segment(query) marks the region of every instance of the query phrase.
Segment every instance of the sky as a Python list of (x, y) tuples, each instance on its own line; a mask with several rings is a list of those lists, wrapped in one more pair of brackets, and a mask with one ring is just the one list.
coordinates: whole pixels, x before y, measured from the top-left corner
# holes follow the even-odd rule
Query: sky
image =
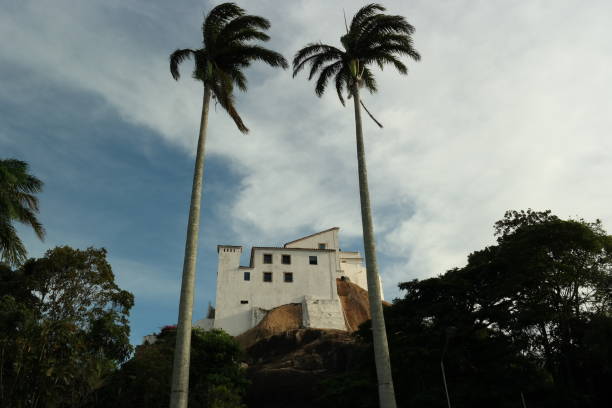
[[(414, 0), (383, 2), (389, 13), (404, 15), (416, 28), (414, 42), (423, 59), (419, 62), (408, 61), (409, 75), (401, 76), (391, 68), (375, 70), (380, 92), (362, 95), (365, 103), (385, 127), (381, 129), (364, 117), (368, 170), (379, 261), (386, 299), (401, 296), (397, 283), (434, 276), (464, 265), (469, 253), (495, 243), (492, 225), (510, 209), (550, 209), (559, 216), (601, 220), (611, 230), (612, 118), (612, 3), (608, 1)], [(0, 158), (17, 158), (29, 162), (32, 173), (46, 183), (40, 198), (40, 218), (48, 233), (41, 243), (27, 227), (18, 230), (33, 258), (58, 245), (105, 247), (119, 286), (134, 293), (136, 302), (131, 314), (132, 343), (176, 320), (195, 147), (202, 102), (202, 85), (189, 77), (193, 65), (184, 62), (180, 81), (171, 79), (167, 56), (177, 48), (200, 48), (202, 16), (218, 2), (143, 0), (3, 0), (0, 5)], [(293, 79), (290, 72), (255, 64), (247, 70), (250, 91), (237, 95), (237, 106), (251, 132), (243, 136), (220, 108), (211, 106), (194, 319), (203, 318), (209, 301), (214, 303), (217, 244), (243, 245), (247, 256), (251, 246), (274, 246), (337, 225), (343, 250), (362, 250), (352, 106), (342, 107), (333, 90), (319, 99), (304, 73)], [(355, 1), (237, 1), (248, 13), (265, 16), (271, 23), (269, 47), (289, 58), (308, 42), (321, 41), (337, 46), (344, 29), (343, 9), (349, 19), (364, 3)]]

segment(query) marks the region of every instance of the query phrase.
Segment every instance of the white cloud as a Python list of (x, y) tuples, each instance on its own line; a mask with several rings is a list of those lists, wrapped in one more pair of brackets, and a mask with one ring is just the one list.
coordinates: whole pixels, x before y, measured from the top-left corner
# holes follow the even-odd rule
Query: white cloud
[[(600, 217), (610, 229), (612, 222), (611, 198), (606, 176), (612, 173), (609, 103), (612, 57), (610, 42), (612, 7), (608, 2), (468, 2), (385, 2), (390, 12), (406, 15), (416, 27), (415, 43), (423, 58), (404, 79), (390, 69), (378, 74), (380, 93), (364, 100), (386, 127), (380, 131), (367, 119), (365, 124), (371, 190), (377, 228), (382, 238), (379, 259), (394, 255), (383, 271), (388, 298), (396, 294), (395, 282), (441, 273), (464, 262), (467, 253), (492, 242), (492, 223), (509, 208), (550, 208), (561, 216)], [(208, 150), (229, 160), (243, 177), (238, 195), (227, 199), (227, 210), (240, 241), (263, 243), (322, 228), (339, 225), (346, 237), (360, 235), (352, 107), (342, 108), (333, 92), (318, 100), (304, 74), (293, 80), (288, 73), (255, 66), (250, 72), (250, 93), (239, 96), (239, 107), (251, 131), (246, 137), (238, 133), (223, 112), (212, 112)], [(199, 44), (200, 4), (173, 11), (145, 2), (106, 4), (63, 0), (52, 4), (25, 2), (0, 15), (0, 36), (15, 39), (0, 51), (1, 58), (26, 66), (54, 81), (100, 95), (128, 121), (151, 128), (168, 141), (192, 148), (199, 119), (201, 90), (189, 77), (189, 66), (183, 67), (184, 78), (176, 84), (168, 74), (167, 55), (176, 47), (195, 47)], [(241, 3), (249, 12), (265, 15), (272, 21), (272, 45), (290, 58), (297, 48), (311, 41), (336, 42), (343, 29), (342, 7), (350, 18), (358, 5), (353, 2), (300, 2), (246, 1)], [(121, 12), (130, 13), (130, 25), (113, 20)]]

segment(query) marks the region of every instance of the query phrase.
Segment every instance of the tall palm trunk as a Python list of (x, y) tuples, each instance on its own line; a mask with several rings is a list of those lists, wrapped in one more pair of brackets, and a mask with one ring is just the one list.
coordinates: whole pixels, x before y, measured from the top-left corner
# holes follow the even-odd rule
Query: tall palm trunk
[(356, 133), (357, 156), (363, 235), (367, 274), (368, 295), (370, 307), (375, 361), (378, 382), (379, 402), (381, 408), (396, 408), (396, 404), (384, 318), (382, 304), (378, 267), (376, 257), (375, 244), (369, 194), (363, 137), (359, 90), (356, 84), (352, 90), (355, 111)]
[(170, 408), (186, 408), (188, 400), (190, 355), (194, 290), (196, 261), (197, 255), (200, 218), (200, 212), (205, 160), (205, 146), (209, 107), (211, 95), (209, 87), (205, 84), (201, 119), (194, 172), (185, 250), (181, 290), (175, 352), (174, 357)]

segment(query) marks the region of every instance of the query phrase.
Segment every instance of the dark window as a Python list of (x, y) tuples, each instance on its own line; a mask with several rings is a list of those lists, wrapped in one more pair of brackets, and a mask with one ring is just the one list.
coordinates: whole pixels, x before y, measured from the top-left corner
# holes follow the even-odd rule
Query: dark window
[(293, 282), (293, 273), (289, 272), (285, 272), (284, 275), (284, 282)]
[(324, 243), (319, 243), (318, 246), (319, 249), (326, 249), (326, 244)]
[(266, 264), (272, 264), (272, 254), (263, 254), (263, 263)]
[(248, 300), (241, 300), (240, 303), (243, 304), (248, 304)]
[(317, 256), (309, 256), (309, 264), (312, 265), (317, 265), (318, 263), (318, 261)]
[(263, 275), (263, 281), (266, 282), (272, 282), (272, 272), (264, 272)]
[(246, 281), (250, 281), (250, 272), (244, 272), (244, 280)]
[(291, 264), (291, 256), (289, 255), (282, 255), (282, 264)]

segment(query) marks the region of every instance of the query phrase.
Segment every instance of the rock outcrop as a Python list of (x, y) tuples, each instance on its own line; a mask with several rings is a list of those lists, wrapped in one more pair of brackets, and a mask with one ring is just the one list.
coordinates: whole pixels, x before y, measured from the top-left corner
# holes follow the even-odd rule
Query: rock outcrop
[(316, 407), (321, 387), (321, 382), (351, 370), (363, 363), (364, 359), (371, 358), (371, 352), (351, 334), (364, 322), (370, 319), (368, 292), (350, 281), (337, 279), (337, 288), (347, 329), (347, 331), (341, 330), (304, 328), (302, 320), (302, 304), (288, 304), (270, 310), (257, 326), (249, 330), (236, 338), (247, 352), (248, 375), (251, 382), (246, 400), (249, 408), (273, 408), (288, 407), (297, 408)]
[[(257, 342), (270, 336), (291, 330), (304, 328), (302, 319), (303, 313), (301, 304), (291, 304), (283, 305), (270, 310), (257, 326), (236, 337), (237, 340), (245, 350)], [(340, 300), (346, 326), (349, 332), (353, 332), (357, 330), (360, 324), (370, 319), (368, 292), (357, 285), (346, 280), (336, 279), (337, 289)]]
[(321, 381), (349, 370), (361, 361), (366, 353), (362, 344), (356, 341), (353, 335), (347, 331), (319, 329), (294, 329), (261, 340), (248, 349), (249, 362), (248, 375), (251, 382), (246, 400), (249, 408), (265, 407), (270, 408), (290, 407), (297, 408), (314, 407), (319, 394)]

